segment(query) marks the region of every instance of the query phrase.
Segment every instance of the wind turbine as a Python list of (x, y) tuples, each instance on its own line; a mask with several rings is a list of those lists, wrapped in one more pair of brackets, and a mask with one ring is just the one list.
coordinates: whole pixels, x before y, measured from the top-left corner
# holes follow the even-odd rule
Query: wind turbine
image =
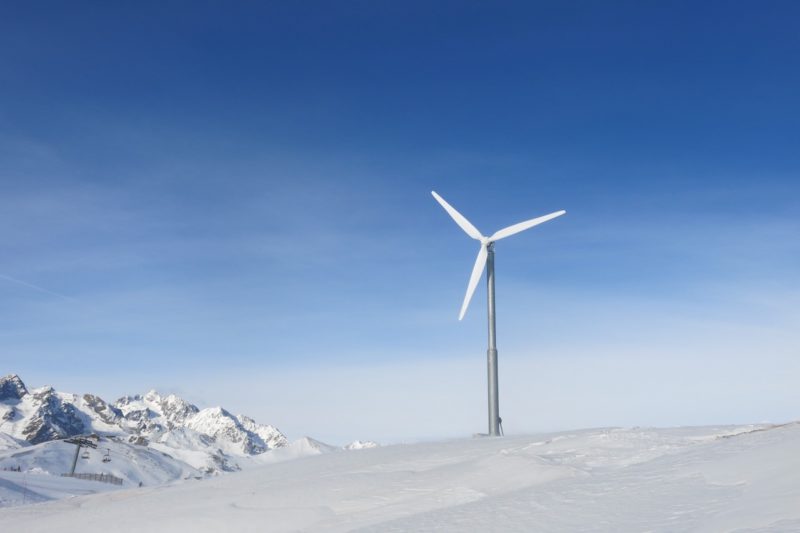
[(499, 436), (500, 430), (497, 351), (496, 346), (495, 303), (494, 244), (497, 241), (553, 219), (566, 213), (564, 210), (521, 222), (499, 230), (489, 237), (484, 236), (462, 215), (433, 190), (432, 194), (435, 199), (464, 231), (467, 235), (480, 242), (480, 247), (469, 281), (466, 294), (459, 315), (459, 320), (463, 319), (476, 287), (485, 267), (487, 271), (488, 332), (487, 368), (488, 380), (488, 406), (489, 436)]

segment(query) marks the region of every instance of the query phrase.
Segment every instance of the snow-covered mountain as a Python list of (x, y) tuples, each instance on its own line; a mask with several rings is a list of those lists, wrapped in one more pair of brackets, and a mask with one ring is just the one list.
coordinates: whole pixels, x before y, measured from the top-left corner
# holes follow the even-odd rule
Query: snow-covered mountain
[(118, 423), (130, 433), (132, 441), (170, 442), (175, 435), (169, 434), (175, 432), (184, 440), (188, 439), (212, 442), (222, 452), (236, 456), (252, 456), (287, 445), (287, 438), (274, 426), (259, 424), (252, 419), (243, 415), (233, 415), (221, 407), (214, 407), (201, 410), (175, 395), (162, 396), (152, 390), (143, 396), (127, 396), (119, 399), (111, 407), (119, 413)]
[(74, 405), (65, 401), (50, 387), (44, 387), (30, 392), (17, 375), (10, 375), (0, 379), (0, 418), (3, 422), (0, 428), (15, 437), (34, 444), (68, 436), (84, 433), (86, 427), (84, 421), (79, 415)]
[[(93, 394), (76, 395), (57, 392), (51, 386), (29, 390), (17, 375), (13, 374), (0, 378), (0, 451), (51, 442), (78, 435), (95, 435), (96, 439), (117, 444), (122, 443), (143, 447), (168, 456), (175, 460), (203, 473), (239, 470), (247, 460), (288, 444), (286, 437), (275, 426), (260, 424), (245, 415), (234, 415), (220, 407), (201, 409), (174, 394), (163, 396), (153, 390), (143, 395), (124, 396), (112, 404)], [(175, 471), (183, 471), (182, 466)]]
[(379, 446), (379, 444), (373, 441), (366, 441), (356, 440), (344, 446), (345, 449), (350, 450), (358, 450), (363, 449), (374, 448)]

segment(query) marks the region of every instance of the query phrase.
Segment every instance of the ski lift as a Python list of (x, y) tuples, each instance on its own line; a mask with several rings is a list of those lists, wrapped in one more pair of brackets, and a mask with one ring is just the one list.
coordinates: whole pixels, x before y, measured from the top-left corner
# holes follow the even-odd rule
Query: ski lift
[(111, 461), (110, 454), (110, 449), (107, 449), (105, 454), (102, 460), (103, 463), (107, 463)]
[(86, 450), (81, 454), (81, 458), (84, 459), (89, 459), (90, 455), (88, 450)]

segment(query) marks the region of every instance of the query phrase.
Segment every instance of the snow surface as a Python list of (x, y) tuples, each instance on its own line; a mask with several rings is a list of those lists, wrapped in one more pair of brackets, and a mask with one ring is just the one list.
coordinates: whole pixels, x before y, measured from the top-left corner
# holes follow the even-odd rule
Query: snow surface
[(28, 445), (26, 441), (18, 439), (0, 432), (0, 451), (10, 450), (19, 448)]
[(73, 496), (86, 495), (120, 489), (120, 487), (109, 484), (50, 475), (42, 472), (18, 472), (0, 471), (0, 507), (4, 506), (23, 505)]
[[(123, 479), (123, 487), (154, 486), (189, 479), (199, 479), (208, 475), (200, 466), (207, 464), (209, 456), (203, 449), (194, 445), (197, 438), (209, 438), (184, 427), (163, 434), (174, 441), (167, 443), (152, 443), (148, 446), (132, 444), (113, 435), (93, 438), (98, 448), (88, 451), (84, 448), (77, 464), (76, 473), (105, 474)], [(61, 477), (62, 473), (69, 471), (75, 452), (75, 446), (59, 440), (32, 445), (0, 433), (0, 473), (4, 477), (0, 482), (0, 508), (119, 489), (115, 486), (97, 482), (86, 483)], [(238, 457), (237, 470), (343, 450), (320, 442), (308, 437), (304, 437), (279, 448), (256, 455)], [(106, 454), (111, 461), (102, 461)], [(221, 474), (216, 469), (212, 475)], [(82, 456), (88, 452), (88, 459)]]
[[(598, 429), (526, 437), (482, 438), (434, 443), (399, 445), (327, 453), (274, 464), (267, 464), (212, 478), (82, 496), (51, 502), (0, 509), (0, 524), (11, 524), (16, 531), (195, 531), (527, 531), (800, 531), (800, 423), (777, 426), (656, 429)], [(313, 439), (296, 444), (301, 452), (316, 447)], [(4, 472), (0, 484), (10, 477)]]

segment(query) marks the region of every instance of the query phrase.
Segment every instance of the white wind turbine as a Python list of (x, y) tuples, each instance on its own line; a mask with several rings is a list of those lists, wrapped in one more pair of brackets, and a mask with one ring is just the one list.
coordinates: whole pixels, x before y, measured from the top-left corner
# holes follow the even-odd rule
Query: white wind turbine
[(564, 210), (521, 222), (499, 230), (489, 237), (484, 236), (463, 216), (433, 190), (432, 195), (462, 229), (472, 238), (478, 240), (481, 244), (469, 281), (466, 294), (459, 315), (459, 320), (463, 319), (476, 287), (485, 267), (487, 271), (488, 329), (488, 348), (487, 352), (488, 384), (489, 435), (496, 436), (500, 434), (497, 350), (496, 345), (494, 271), (494, 242), (510, 236), (565, 214)]

